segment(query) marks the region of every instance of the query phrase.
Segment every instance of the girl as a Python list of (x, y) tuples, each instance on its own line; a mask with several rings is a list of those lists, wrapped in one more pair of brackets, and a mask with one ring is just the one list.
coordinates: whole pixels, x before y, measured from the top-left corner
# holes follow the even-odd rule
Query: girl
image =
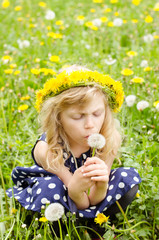
[[(41, 128), (44, 133), (36, 143), (32, 151), (32, 156), (36, 164), (31, 167), (16, 167), (12, 173), (12, 179), (16, 185), (13, 189), (14, 196), (26, 209), (40, 212), (42, 206), (47, 203), (58, 202), (64, 206), (66, 211), (77, 212), (80, 217), (93, 218), (100, 212), (105, 212), (106, 216), (116, 213), (118, 209), (115, 203), (118, 199), (124, 209), (132, 200), (137, 192), (138, 186), (141, 180), (137, 172), (134, 168), (119, 168), (111, 170), (113, 162), (121, 143), (120, 135), (115, 126), (113, 116), (113, 111), (118, 111), (122, 104), (124, 96), (121, 83), (113, 80), (110, 76), (91, 71), (81, 67), (71, 67), (57, 75), (57, 77), (46, 82), (43, 89), (37, 92), (36, 107), (40, 114)], [(92, 150), (88, 144), (88, 137), (95, 133), (100, 133), (106, 138), (106, 145), (101, 149), (96, 151), (95, 157), (92, 157)], [(10, 198), (12, 195), (12, 189), (8, 189), (7, 193)]]

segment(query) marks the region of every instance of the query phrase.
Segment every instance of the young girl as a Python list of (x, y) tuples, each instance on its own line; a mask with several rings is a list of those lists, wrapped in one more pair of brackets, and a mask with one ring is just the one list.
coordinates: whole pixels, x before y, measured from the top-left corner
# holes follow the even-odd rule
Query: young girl
[[(104, 212), (107, 216), (116, 213), (118, 209), (115, 203), (117, 199), (124, 209), (133, 199), (137, 191), (140, 181), (140, 177), (134, 168), (124, 167), (111, 170), (114, 159), (121, 144), (121, 140), (120, 135), (116, 128), (114, 123), (113, 112), (118, 111), (122, 104), (124, 96), (121, 83), (113, 80), (110, 76), (106, 75), (80, 67), (71, 67), (45, 83), (44, 88), (37, 92), (36, 108), (40, 113), (41, 128), (43, 133), (36, 143), (32, 151), (32, 156), (36, 164), (31, 167), (16, 167), (12, 173), (12, 178), (16, 186), (6, 191), (10, 198), (14, 192), (14, 198), (18, 200), (25, 209), (40, 212), (42, 206), (48, 203), (59, 202), (64, 206), (66, 211), (77, 212), (80, 217), (92, 218), (96, 217), (99, 212)], [(106, 138), (106, 144), (102, 149), (96, 150), (96, 154), (92, 158), (92, 150), (88, 144), (88, 137), (95, 133), (100, 133)]]

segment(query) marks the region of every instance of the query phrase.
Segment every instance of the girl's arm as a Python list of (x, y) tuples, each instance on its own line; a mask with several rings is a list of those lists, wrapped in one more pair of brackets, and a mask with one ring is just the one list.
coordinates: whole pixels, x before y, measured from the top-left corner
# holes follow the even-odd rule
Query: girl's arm
[(62, 181), (65, 185), (67, 187), (70, 180), (72, 176), (72, 174), (67, 167), (63, 166), (61, 166), (59, 170), (56, 170), (56, 171), (51, 168), (48, 168), (47, 164), (46, 163), (46, 159), (48, 148), (48, 144), (46, 142), (42, 141), (38, 141), (34, 149), (34, 157), (38, 165), (45, 169), (45, 170), (57, 175)]

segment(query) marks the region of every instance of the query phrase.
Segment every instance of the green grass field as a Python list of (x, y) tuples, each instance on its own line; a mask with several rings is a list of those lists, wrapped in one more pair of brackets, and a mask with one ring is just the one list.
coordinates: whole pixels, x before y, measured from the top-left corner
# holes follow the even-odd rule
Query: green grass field
[[(124, 166), (136, 167), (142, 179), (137, 196), (125, 212), (125, 216), (121, 213), (116, 214), (114, 221), (100, 226), (105, 228), (104, 240), (112, 240), (115, 234), (119, 239), (125, 239), (158, 240), (159, 236), (159, 168), (158, 160), (159, 156), (159, 37), (159, 2), (155, 0), (49, 0), (42, 2), (35, 0), (0, 0), (0, 7), (0, 127), (0, 173), (1, 177), (0, 196), (0, 239), (6, 240), (11, 239), (57, 239), (56, 235), (52, 235), (48, 226), (48, 222), (39, 222), (39, 216), (24, 209), (13, 199), (9, 199), (5, 194), (5, 189), (12, 187), (11, 172), (15, 166), (31, 166), (33, 162), (30, 151), (38, 136), (38, 115), (34, 107), (35, 101), (35, 91), (43, 86), (44, 81), (55, 76), (61, 68), (74, 64), (84, 65), (91, 69), (107, 74), (123, 83), (125, 94), (125, 100), (120, 112), (114, 115), (120, 122), (123, 141), (119, 158), (115, 160), (113, 167)], [(59, 239), (90, 239), (85, 223), (79, 227), (74, 217), (70, 217), (67, 234), (62, 232)], [(126, 100), (128, 95), (134, 95), (135, 101), (132, 105)], [(26, 220), (32, 216), (31, 225), (27, 225)], [(143, 99), (146, 103), (140, 103)]]

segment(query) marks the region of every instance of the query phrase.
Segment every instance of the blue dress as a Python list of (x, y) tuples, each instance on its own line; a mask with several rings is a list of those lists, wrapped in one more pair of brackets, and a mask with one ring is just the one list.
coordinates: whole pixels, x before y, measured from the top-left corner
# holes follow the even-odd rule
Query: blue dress
[[(111, 170), (109, 180), (107, 195), (103, 201), (96, 205), (83, 210), (78, 210), (77, 209), (73, 201), (69, 198), (68, 191), (66, 187), (62, 181), (56, 175), (46, 171), (37, 164), (34, 158), (33, 153), (34, 147), (32, 151), (32, 156), (35, 162), (35, 165), (28, 167), (16, 167), (12, 172), (12, 179), (15, 185), (14, 187), (7, 190), (6, 192), (9, 197), (13, 197), (19, 201), (22, 206), (26, 209), (34, 211), (40, 212), (43, 205), (45, 206), (49, 201), (51, 203), (56, 202), (61, 203), (64, 207), (66, 212), (68, 211), (75, 212), (77, 211), (80, 217), (91, 218), (95, 218), (98, 213), (105, 211), (113, 204), (128, 192), (132, 187), (141, 182), (140, 177), (136, 169), (128, 167), (122, 167)], [(65, 162), (65, 167), (66, 165), (73, 174), (76, 169), (74, 159), (72, 155), (68, 156), (69, 155), (64, 151), (63, 155)], [(88, 156), (89, 158), (91, 153), (90, 150), (76, 158), (78, 167), (82, 166), (85, 161)], [(39, 140), (45, 141), (45, 134), (43, 134)]]

